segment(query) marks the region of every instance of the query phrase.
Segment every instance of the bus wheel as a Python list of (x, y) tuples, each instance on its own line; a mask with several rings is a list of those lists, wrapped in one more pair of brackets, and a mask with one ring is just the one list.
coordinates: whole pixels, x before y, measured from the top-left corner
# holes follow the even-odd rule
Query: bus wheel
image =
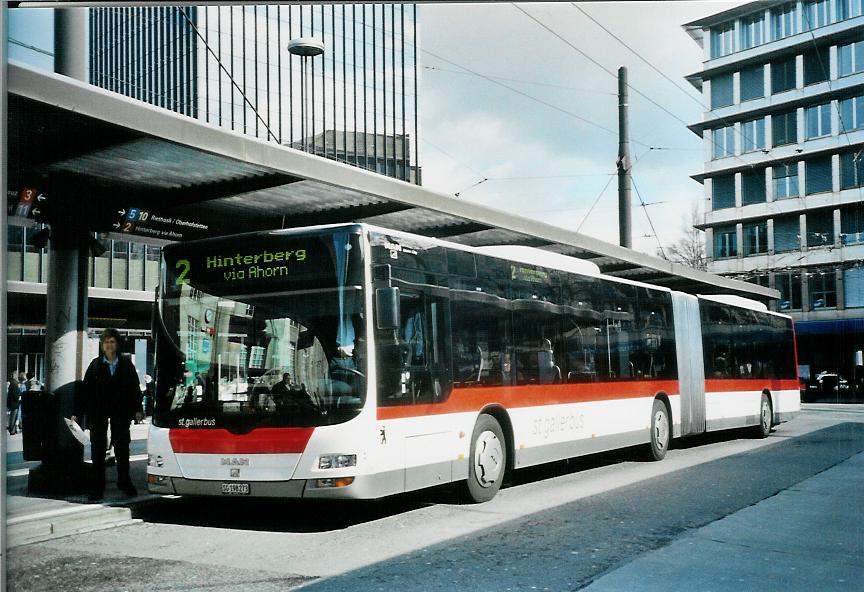
[(501, 487), (506, 467), (506, 446), (502, 430), (498, 422), (491, 416), (487, 414), (481, 414), (478, 419), (472, 435), (469, 463), (469, 474), (467, 482), (467, 492), (470, 499), (475, 502), (480, 503), (491, 500)]
[(667, 408), (663, 401), (655, 399), (653, 403), (651, 421), (650, 460), (659, 461), (665, 457), (669, 447), (671, 439), (671, 424)]
[(759, 423), (754, 429), (753, 434), (758, 438), (766, 438), (770, 433), (772, 422), (773, 411), (769, 397), (764, 392), (761, 396), (760, 408)]

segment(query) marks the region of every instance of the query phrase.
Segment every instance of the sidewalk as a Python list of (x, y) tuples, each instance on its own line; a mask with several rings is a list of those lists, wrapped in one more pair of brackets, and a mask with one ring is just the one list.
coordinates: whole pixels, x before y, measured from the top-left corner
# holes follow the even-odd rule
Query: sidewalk
[(740, 592), (758, 581), (760, 591), (817, 590), (821, 592), (861, 590), (864, 579), (864, 452), (847, 460), (776, 495), (697, 530), (686, 533), (666, 547), (651, 552), (599, 578), (582, 590), (586, 592), (629, 592), (633, 590), (666, 592), (699, 590), (717, 592)]
[[(134, 455), (130, 456), (130, 476), (140, 494), (134, 498), (129, 498), (116, 488), (116, 469), (109, 467), (106, 473), (106, 483), (105, 496), (100, 504), (86, 503), (86, 495), (71, 496), (63, 500), (25, 495), (6, 495), (7, 547), (13, 547), (90, 531), (136, 523), (128, 506), (132, 503), (153, 497), (146, 493), (146, 470), (145, 455)], [(22, 449), (22, 437), (20, 433), (13, 436), (7, 435), (7, 458), (20, 456)], [(131, 438), (133, 443), (146, 440), (149, 420), (144, 423), (131, 425)], [(10, 478), (26, 479), (27, 469), (17, 468), (7, 467), (7, 492), (10, 488)], [(90, 458), (89, 445), (85, 449), (85, 460)], [(33, 465), (22, 461), (22, 465)]]

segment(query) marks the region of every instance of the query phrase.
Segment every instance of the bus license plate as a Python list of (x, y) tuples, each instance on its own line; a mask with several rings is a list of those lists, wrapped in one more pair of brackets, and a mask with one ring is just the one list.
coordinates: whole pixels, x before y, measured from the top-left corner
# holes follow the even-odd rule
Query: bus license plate
[(224, 495), (249, 495), (250, 491), (250, 484), (248, 483), (230, 482), (232, 483), (221, 483), (221, 493)]

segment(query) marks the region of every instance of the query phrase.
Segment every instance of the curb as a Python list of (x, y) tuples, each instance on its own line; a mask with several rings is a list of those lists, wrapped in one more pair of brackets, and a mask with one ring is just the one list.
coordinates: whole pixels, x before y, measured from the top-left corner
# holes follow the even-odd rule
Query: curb
[(138, 523), (142, 521), (131, 517), (130, 508), (99, 505), (75, 505), (70, 507), (9, 517), (7, 521), (7, 547), (11, 548), (82, 533)]

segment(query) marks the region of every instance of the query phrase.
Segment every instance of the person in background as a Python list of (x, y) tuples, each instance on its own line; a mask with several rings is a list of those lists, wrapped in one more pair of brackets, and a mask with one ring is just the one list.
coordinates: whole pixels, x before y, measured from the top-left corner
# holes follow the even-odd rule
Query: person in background
[(32, 371), (28, 375), (28, 380), (27, 382), (28, 386), (28, 390), (37, 392), (41, 391), (43, 386), (41, 382), (35, 375)]
[[(110, 421), (112, 441), (115, 452), (118, 478), (117, 483), (119, 489), (129, 497), (138, 493), (130, 479), (129, 466), (130, 421), (142, 419), (141, 398), (137, 373), (131, 361), (119, 355), (120, 336), (116, 329), (108, 328), (103, 333), (100, 343), (102, 354), (92, 360), (85, 374), (81, 396), (76, 403), (76, 409), (85, 412), (91, 433), (91, 454), (93, 466), (91, 488), (88, 501), (99, 501), (103, 497), (105, 484), (105, 453), (107, 442), (107, 433)], [(73, 421), (77, 421), (77, 417), (73, 416)]]
[(7, 403), (8, 417), (7, 429), (11, 436), (17, 433), (17, 417), (21, 394), (19, 388), (19, 384), (14, 370), (10, 376), (7, 388)]
[(18, 376), (19, 404), (18, 424), (23, 426), (24, 420), (24, 409), (21, 400), (25, 395), (29, 397), (27, 377), (22, 371)]

